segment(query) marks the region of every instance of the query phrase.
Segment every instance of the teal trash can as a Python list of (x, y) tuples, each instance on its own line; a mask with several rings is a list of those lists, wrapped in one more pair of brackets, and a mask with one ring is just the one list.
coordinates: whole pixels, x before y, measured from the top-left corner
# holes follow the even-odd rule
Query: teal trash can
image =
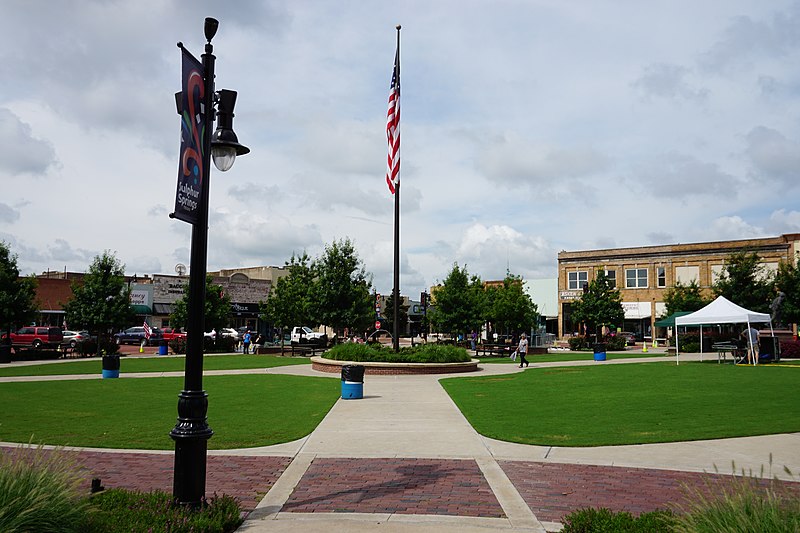
[(606, 361), (606, 343), (594, 343), (594, 361)]
[(118, 378), (120, 370), (120, 355), (103, 355), (102, 358), (102, 376), (104, 379), (111, 378)]
[(342, 399), (363, 399), (363, 379), (365, 367), (362, 365), (343, 365), (341, 373), (341, 395)]

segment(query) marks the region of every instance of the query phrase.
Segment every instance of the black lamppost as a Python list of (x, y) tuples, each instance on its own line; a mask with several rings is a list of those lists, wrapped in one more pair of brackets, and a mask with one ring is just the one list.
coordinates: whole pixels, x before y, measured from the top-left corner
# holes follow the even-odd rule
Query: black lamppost
[[(192, 223), (190, 270), (187, 312), (187, 335), (184, 389), (179, 393), (177, 423), (169, 434), (175, 443), (173, 498), (177, 503), (198, 507), (205, 498), (207, 443), (213, 432), (207, 423), (208, 396), (202, 387), (205, 295), (205, 280), (207, 272), (207, 250), (210, 165), (212, 154), (215, 166), (222, 171), (228, 170), (233, 164), (236, 156), (247, 154), (250, 150), (239, 143), (232, 127), (233, 111), (237, 92), (224, 90), (215, 93), (214, 84), (215, 58), (211, 41), (216, 33), (219, 22), (215, 19), (206, 17), (204, 29), (206, 39), (205, 52), (202, 57), (202, 111), (193, 109), (194, 113), (184, 113), (182, 92), (176, 95), (179, 114), (191, 121), (201, 117), (202, 124), (192, 124), (200, 145), (188, 156), (182, 153), (182, 160), (189, 158), (200, 159), (190, 166), (197, 175), (191, 176), (189, 171), (184, 173), (199, 183), (199, 191), (186, 194), (185, 186), (179, 183), (177, 204), (192, 207), (191, 219), (177, 213), (171, 215)], [(219, 128), (210, 135), (216, 114)], [(185, 203), (187, 197), (197, 203)], [(195, 85), (194, 90), (199, 91), (200, 87)], [(182, 44), (177, 45), (185, 51)]]

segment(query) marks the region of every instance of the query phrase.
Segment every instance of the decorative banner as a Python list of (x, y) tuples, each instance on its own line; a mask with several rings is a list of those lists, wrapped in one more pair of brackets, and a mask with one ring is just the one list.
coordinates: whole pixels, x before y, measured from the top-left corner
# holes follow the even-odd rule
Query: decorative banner
[(181, 46), (182, 54), (181, 132), (181, 140), (177, 190), (174, 217), (192, 224), (198, 224), (200, 198), (203, 185), (203, 142), (206, 110), (203, 108), (204, 88), (203, 69), (202, 64)]

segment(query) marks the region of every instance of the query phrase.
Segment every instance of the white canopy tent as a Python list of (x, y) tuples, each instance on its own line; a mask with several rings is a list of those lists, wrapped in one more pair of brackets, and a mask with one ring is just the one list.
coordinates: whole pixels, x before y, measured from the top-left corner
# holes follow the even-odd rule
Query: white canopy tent
[[(750, 311), (728, 300), (724, 296), (720, 296), (712, 302), (698, 311), (675, 318), (675, 327), (693, 325), (698, 326), (724, 324), (746, 324), (749, 330), (751, 323), (769, 323), (771, 333), (772, 329), (771, 318), (769, 314)], [(676, 364), (679, 364), (679, 346), (678, 337), (676, 334)], [(702, 345), (702, 326), (701, 329), (701, 347)], [(752, 364), (757, 363), (757, 359)]]

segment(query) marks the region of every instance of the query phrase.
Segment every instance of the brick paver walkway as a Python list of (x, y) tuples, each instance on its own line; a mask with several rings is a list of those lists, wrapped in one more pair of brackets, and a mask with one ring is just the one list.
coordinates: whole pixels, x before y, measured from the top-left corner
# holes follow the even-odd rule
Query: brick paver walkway
[[(686, 503), (686, 487), (702, 490), (706, 494), (713, 492), (719, 494), (724, 485), (733, 481), (732, 476), (725, 475), (624, 467), (515, 461), (500, 461), (499, 464), (537, 518), (544, 521), (560, 521), (564, 516), (577, 509), (589, 507), (605, 507), (615, 511), (627, 511), (635, 515), (659, 509), (675, 509), (675, 505)], [(776, 482), (776, 486), (800, 497), (800, 483)]]
[(503, 511), (476, 462), (472, 460), (455, 460), (392, 458), (386, 459), (316, 458), (313, 462), (282, 509), (283, 512), (338, 512), (420, 514), (477, 517), (504, 517)]

